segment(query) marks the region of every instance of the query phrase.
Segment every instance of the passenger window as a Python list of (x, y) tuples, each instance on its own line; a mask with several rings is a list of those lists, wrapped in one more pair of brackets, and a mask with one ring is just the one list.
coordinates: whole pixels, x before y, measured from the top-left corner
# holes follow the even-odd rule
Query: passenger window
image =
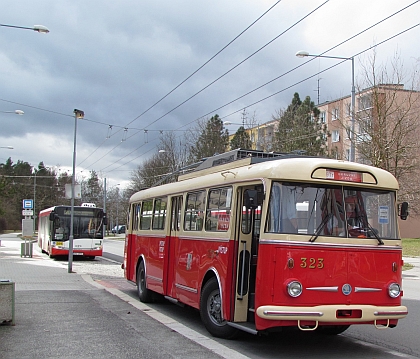
[(205, 227), (206, 231), (226, 231), (229, 229), (230, 219), (230, 215), (232, 192), (232, 188), (229, 187), (227, 188), (210, 189), (209, 192), (208, 199), (206, 223)]
[(151, 200), (147, 200), (149, 201), (144, 201), (142, 205), (140, 219), (140, 229), (143, 230), (149, 230), (151, 226), (151, 221), (152, 213), (153, 201)]
[(191, 193), (187, 193), (186, 207), (184, 219), (184, 230), (189, 231), (200, 231), (203, 229), (203, 225), (205, 205), (205, 197), (206, 191), (199, 191), (201, 192)]
[(160, 230), (164, 229), (166, 215), (167, 203), (167, 199), (165, 198), (163, 199), (156, 199), (155, 202), (154, 210), (153, 215), (153, 229), (160, 229)]

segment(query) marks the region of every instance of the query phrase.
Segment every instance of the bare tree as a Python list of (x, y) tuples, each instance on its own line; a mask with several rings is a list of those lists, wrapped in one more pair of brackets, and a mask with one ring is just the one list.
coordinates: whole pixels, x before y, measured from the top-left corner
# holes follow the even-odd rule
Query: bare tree
[(182, 139), (177, 138), (173, 132), (166, 132), (160, 137), (160, 141), (156, 151), (151, 157), (138, 166), (131, 176), (131, 182), (129, 190), (133, 193), (139, 190), (153, 186), (159, 183), (166, 183), (176, 181), (177, 179), (178, 170), (184, 166), (187, 162), (187, 146), (183, 143)]
[[(420, 184), (413, 180), (420, 172), (419, 164), (417, 159), (420, 149), (420, 116), (418, 111), (420, 104), (419, 79), (417, 69), (412, 72), (406, 71), (397, 53), (388, 66), (377, 64), (376, 53), (373, 53), (366, 66), (363, 66), (363, 81), (361, 87), (359, 87), (355, 117), (355, 141), (354, 145), (356, 149), (357, 161), (364, 162), (391, 172), (400, 183), (400, 191), (399, 195), (401, 200), (410, 200), (411, 210), (416, 213), (420, 213), (420, 206), (415, 205), (420, 197)], [(404, 86), (405, 81), (408, 85)]]

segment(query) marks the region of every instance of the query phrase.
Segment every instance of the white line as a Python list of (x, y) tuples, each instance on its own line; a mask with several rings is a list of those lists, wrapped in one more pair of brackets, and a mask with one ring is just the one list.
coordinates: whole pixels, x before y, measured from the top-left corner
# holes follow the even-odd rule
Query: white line
[(250, 359), (248, 357), (228, 348), (212, 339), (205, 336), (180, 323), (172, 318), (161, 313), (115, 288), (110, 288), (103, 286), (91, 278), (90, 275), (82, 275), (82, 278), (87, 282), (98, 288), (104, 289), (110, 293), (116, 296), (149, 316), (164, 325), (196, 343), (208, 349), (226, 359)]

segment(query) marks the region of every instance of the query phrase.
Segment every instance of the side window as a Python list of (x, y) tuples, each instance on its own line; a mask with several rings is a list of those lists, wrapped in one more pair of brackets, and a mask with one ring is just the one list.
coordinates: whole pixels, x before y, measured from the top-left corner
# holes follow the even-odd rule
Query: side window
[(153, 201), (151, 200), (147, 200), (149, 201), (145, 201), (142, 203), (142, 207), (140, 213), (140, 229), (143, 230), (149, 230), (151, 226), (152, 210), (153, 205)]
[(230, 213), (232, 194), (232, 188), (227, 188), (209, 189), (207, 206), (206, 219), (206, 223), (205, 227), (206, 231), (226, 231), (229, 229), (230, 217)]
[(155, 199), (155, 202), (153, 214), (153, 223), (152, 228), (155, 229), (164, 229), (166, 215), (167, 205), (167, 199), (165, 198), (157, 198), (159, 199)]
[(132, 227), (131, 229), (135, 231), (139, 229), (140, 215), (140, 210), (141, 206), (140, 203), (136, 203), (132, 204), (133, 211), (132, 212)]
[(188, 193), (186, 199), (186, 206), (184, 220), (184, 230), (189, 231), (201, 231), (203, 227), (203, 223), (205, 206), (205, 197), (206, 191), (199, 191), (201, 192)]

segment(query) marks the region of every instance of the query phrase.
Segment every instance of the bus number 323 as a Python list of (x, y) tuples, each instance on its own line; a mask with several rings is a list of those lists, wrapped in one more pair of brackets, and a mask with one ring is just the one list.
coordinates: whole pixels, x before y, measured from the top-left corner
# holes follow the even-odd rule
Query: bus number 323
[(319, 259), (313, 258), (308, 258), (302, 257), (300, 266), (301, 268), (318, 269), (322, 269), (324, 266), (324, 258), (317, 258)]

